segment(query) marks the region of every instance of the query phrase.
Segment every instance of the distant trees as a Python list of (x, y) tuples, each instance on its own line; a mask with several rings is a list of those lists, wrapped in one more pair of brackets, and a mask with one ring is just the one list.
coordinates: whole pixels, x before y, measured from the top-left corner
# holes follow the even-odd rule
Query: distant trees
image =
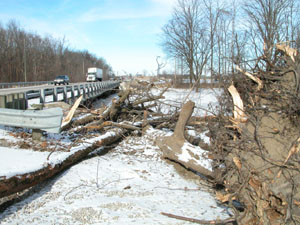
[(264, 58), (266, 68), (268, 69), (276, 63), (276, 58), (274, 44), (279, 42), (290, 41), (295, 41), (297, 27), (299, 31), (299, 17), (295, 17), (297, 12), (299, 15), (299, 7), (295, 0), (250, 0), (245, 3), (243, 7), (248, 19), (247, 23), (249, 38), (253, 46), (256, 51), (255, 53), (256, 57), (263, 56)]
[(171, 56), (181, 58), (184, 60), (184, 64), (188, 67), (190, 75), (190, 80), (192, 83), (192, 80), (197, 81), (199, 77), (202, 73), (204, 66), (207, 62), (211, 54), (210, 50), (209, 52), (210, 46), (209, 33), (203, 16), (203, 12), (200, 5), (198, 0), (192, 0), (188, 1), (184, 0), (178, 0), (178, 4), (174, 11), (171, 19), (162, 29), (163, 33), (163, 37), (162, 44), (166, 52)]
[(61, 40), (50, 37), (41, 37), (40, 35), (24, 31), (15, 21), (10, 21), (5, 27), (0, 23), (0, 82), (13, 82), (36, 81), (45, 81), (54, 79), (55, 76), (61, 74), (65, 74), (69, 75), (72, 82), (84, 81), (87, 67), (99, 67), (105, 70), (110, 70), (109, 66), (103, 58), (98, 58), (87, 51), (81, 51), (69, 49), (64, 38)]
[(166, 54), (170, 57), (182, 59), (190, 74), (191, 80), (196, 81), (203, 74), (210, 73), (211, 77), (216, 77), (222, 74), (231, 74), (234, 70), (234, 64), (244, 67), (255, 69), (256, 65), (251, 64), (252, 59), (260, 57), (262, 58), (260, 67), (268, 69), (269, 66), (276, 63), (275, 43), (287, 41), (293, 44), (296, 48), (300, 49), (300, 2), (295, 0), (255, 0), (239, 1), (233, 0), (229, 1), (207, 0), (178, 0), (171, 18), (168, 22), (162, 29), (162, 39), (161, 43)]

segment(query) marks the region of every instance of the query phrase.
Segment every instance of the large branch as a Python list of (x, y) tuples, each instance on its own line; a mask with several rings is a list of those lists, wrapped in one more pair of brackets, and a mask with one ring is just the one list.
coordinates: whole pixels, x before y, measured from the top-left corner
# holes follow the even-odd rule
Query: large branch
[(105, 127), (109, 127), (109, 126), (113, 127), (117, 127), (130, 130), (141, 130), (141, 128), (137, 127), (127, 123), (128, 124), (124, 123), (118, 123), (110, 121), (106, 121), (104, 122), (100, 125), (94, 126), (89, 126), (85, 128), (90, 131), (93, 130), (93, 131), (97, 130), (101, 130)]
[(140, 104), (143, 104), (147, 102), (155, 101), (160, 99), (164, 99), (165, 97), (163, 96), (166, 91), (167, 91), (169, 87), (165, 87), (167, 88), (163, 89), (159, 95), (155, 96), (154, 96), (149, 93), (150, 91), (150, 89), (147, 89), (146, 92), (147, 98), (139, 99), (135, 100), (132, 104), (132, 106), (136, 106)]
[(163, 157), (171, 160), (177, 162), (187, 168), (196, 171), (201, 174), (208, 178), (212, 178), (214, 177), (211, 166), (209, 160), (206, 155), (208, 153), (197, 146), (194, 146), (186, 141), (184, 135), (184, 130), (185, 126), (192, 114), (195, 103), (191, 101), (189, 101), (183, 105), (178, 121), (176, 125), (175, 130), (173, 135), (169, 137), (160, 137), (156, 139), (156, 143), (163, 152)]

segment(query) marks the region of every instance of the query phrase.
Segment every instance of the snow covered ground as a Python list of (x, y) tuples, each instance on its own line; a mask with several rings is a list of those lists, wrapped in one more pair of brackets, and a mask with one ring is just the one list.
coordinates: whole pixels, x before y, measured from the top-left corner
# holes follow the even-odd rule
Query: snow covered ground
[[(218, 98), (221, 94), (222, 93), (220, 89), (202, 89), (201, 88), (199, 92), (192, 91), (190, 94), (190, 91), (185, 89), (176, 89), (170, 88), (164, 95), (165, 99), (160, 101), (162, 101), (167, 104), (163, 106), (162, 107), (162, 112), (166, 114), (167, 114), (175, 110), (175, 106), (180, 107), (181, 109), (183, 100), (187, 101), (190, 100), (195, 102), (195, 108), (193, 114), (193, 116), (202, 116), (211, 114), (211, 107), (213, 107), (217, 106), (217, 102)], [(154, 95), (158, 95), (158, 93), (162, 91), (160, 90), (153, 89), (153, 93)], [(187, 98), (185, 97), (188, 96)]]
[[(104, 155), (99, 155), (86, 160), (72, 167), (50, 181), (42, 185), (40, 189), (24, 200), (13, 205), (0, 214), (0, 224), (137, 224), (191, 224), (187, 222), (178, 220), (161, 215), (162, 212), (200, 219), (210, 220), (227, 218), (229, 214), (226, 208), (218, 205), (213, 195), (203, 183), (201, 178), (183, 169), (179, 166), (161, 159), (161, 152), (154, 141), (157, 136), (173, 134), (149, 128), (142, 137), (132, 136), (126, 138), (117, 146)], [(9, 147), (0, 146), (0, 176), (11, 176), (22, 168), (27, 171), (34, 170), (42, 166), (47, 158), (48, 152), (37, 152), (30, 149), (18, 149), (10, 145)], [(206, 107), (210, 103), (215, 104), (216, 100), (213, 92), (209, 90), (203, 90), (201, 94), (192, 92), (189, 98), (195, 101), (198, 107)], [(180, 103), (189, 91), (171, 89), (165, 95), (167, 101)], [(7, 140), (12, 143), (17, 142), (16, 138), (11, 134), (14, 129), (2, 128), (0, 130), (0, 140)], [(207, 112), (200, 110), (194, 113), (202, 115)], [(65, 142), (66, 148), (71, 142), (66, 137)], [(63, 137), (50, 137), (56, 140)], [(165, 110), (169, 110), (167, 105)]]

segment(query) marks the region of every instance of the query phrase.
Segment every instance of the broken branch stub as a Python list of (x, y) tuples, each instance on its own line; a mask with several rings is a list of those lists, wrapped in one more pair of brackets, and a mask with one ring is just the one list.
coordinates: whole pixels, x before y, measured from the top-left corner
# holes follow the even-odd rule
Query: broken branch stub
[(168, 137), (159, 137), (156, 139), (156, 143), (163, 152), (163, 157), (170, 160), (174, 161), (182, 165), (187, 169), (191, 169), (201, 174), (210, 179), (214, 177), (211, 167), (202, 162), (207, 161), (206, 152), (199, 147), (198, 146), (194, 146), (186, 141), (184, 135), (184, 128), (192, 114), (194, 109), (195, 103), (189, 100), (186, 104), (184, 104), (180, 113), (179, 118), (176, 124), (175, 130), (173, 135)]
[(234, 86), (235, 85), (231, 85), (228, 89), (228, 90), (232, 97), (234, 105), (234, 109), (233, 112), (234, 116), (234, 120), (237, 122), (246, 122), (247, 120), (247, 118), (244, 112), (244, 107), (243, 102), (237, 90)]
[(263, 82), (261, 80), (250, 73), (243, 70), (238, 66), (236, 64), (236, 69), (245, 75), (258, 84), (258, 85), (257, 89), (260, 90), (263, 88)]
[(290, 47), (286, 44), (277, 43), (276, 46), (277, 49), (283, 52), (288, 56), (289, 56), (294, 63), (296, 62), (295, 57), (297, 57), (298, 53), (296, 49)]
[(69, 112), (68, 112), (67, 116), (63, 119), (61, 126), (62, 129), (68, 125), (71, 121), (73, 117), (75, 112), (79, 105), (83, 97), (82, 94), (76, 101)]
[(194, 102), (190, 101), (188, 101), (183, 107), (180, 113), (179, 118), (176, 124), (174, 133), (174, 137), (175, 137), (180, 140), (185, 140), (184, 135), (184, 130), (185, 126), (190, 118), (193, 112), (193, 111), (195, 104)]

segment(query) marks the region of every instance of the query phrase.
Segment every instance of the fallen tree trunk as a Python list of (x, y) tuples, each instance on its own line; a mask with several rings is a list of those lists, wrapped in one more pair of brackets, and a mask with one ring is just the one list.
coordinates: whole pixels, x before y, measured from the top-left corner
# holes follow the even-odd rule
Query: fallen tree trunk
[(88, 130), (88, 127), (97, 127), (103, 123), (105, 121), (109, 119), (113, 120), (114, 117), (116, 117), (116, 114), (121, 111), (121, 106), (128, 97), (130, 93), (130, 90), (126, 90), (121, 93), (121, 97), (119, 99), (115, 100), (112, 101), (112, 105), (108, 108), (107, 108), (103, 111), (101, 111), (101, 115), (97, 118), (99, 119), (95, 121), (86, 125), (86, 126), (79, 128), (74, 131), (77, 133), (84, 132)]
[(118, 123), (110, 121), (106, 121), (104, 122), (100, 125), (96, 126), (89, 126), (88, 125), (87, 130), (91, 131), (91, 130), (95, 131), (96, 130), (101, 130), (105, 127), (109, 127), (109, 126), (113, 127), (117, 127), (130, 130), (141, 130), (141, 128), (134, 126), (130, 124), (122, 123)]
[(111, 144), (122, 138), (123, 135), (126, 134), (127, 130), (116, 129), (105, 134), (100, 137), (98, 141), (89, 145), (83, 149), (75, 152), (62, 161), (54, 165), (48, 163), (45, 167), (33, 172), (23, 174), (19, 174), (15, 176), (5, 179), (0, 180), (0, 198), (7, 196), (34, 186), (37, 184), (42, 182), (50, 178), (66, 169), (79, 162), (85, 158), (93, 151), (98, 148)]
[(156, 139), (156, 143), (163, 152), (163, 157), (170, 160), (177, 162), (182, 165), (188, 169), (191, 169), (201, 174), (210, 179), (214, 177), (210, 163), (210, 161), (206, 155), (208, 153), (197, 146), (194, 146), (186, 141), (184, 135), (184, 128), (192, 114), (195, 103), (189, 100), (182, 108), (179, 117), (178, 121), (176, 124), (175, 130), (173, 135), (169, 137), (160, 137)]

